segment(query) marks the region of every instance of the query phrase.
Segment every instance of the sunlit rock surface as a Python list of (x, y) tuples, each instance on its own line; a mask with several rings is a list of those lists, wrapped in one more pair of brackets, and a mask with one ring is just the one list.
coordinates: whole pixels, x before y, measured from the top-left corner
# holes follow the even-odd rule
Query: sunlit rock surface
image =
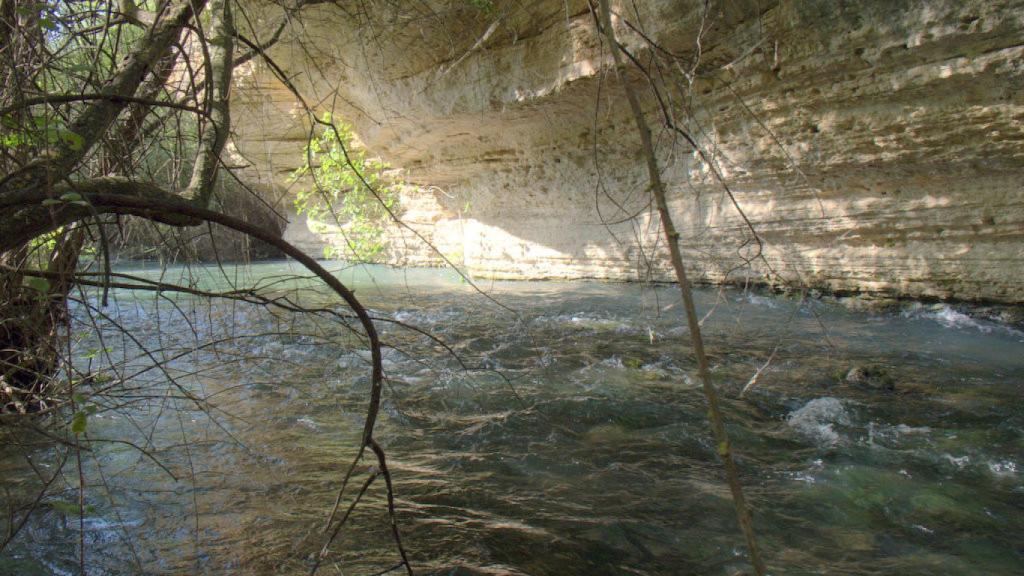
[[(828, 290), (1019, 302), (1024, 300), (1024, 1), (964, 0), (835, 2), (823, 0), (713, 2), (706, 16), (700, 1), (612, 2), (645, 36), (682, 60), (667, 94), (679, 126), (690, 132), (718, 166), (739, 204), (763, 239), (768, 264), (781, 277)], [(294, 14), (270, 54), (316, 112), (330, 111), (352, 123), (367, 149), (400, 169), (407, 186), (401, 213), (408, 228), (394, 228), (389, 258), (395, 263), (438, 264), (442, 260), (414, 231), (472, 274), (516, 278), (665, 278), (657, 218), (648, 204), (647, 179), (628, 107), (585, 3), (576, 1), (494, 2), (491, 10), (454, 0), (419, 3), (369, 2), (373, 13), (347, 13), (336, 4), (309, 6)], [(696, 279), (739, 282), (764, 277), (766, 264), (749, 260), (756, 250), (733, 202), (688, 145), (664, 129), (654, 129), (677, 223)], [(300, 164), (309, 127), (301, 104), (264, 64), (253, 60), (236, 71), (234, 142), (249, 166), (238, 172), (285, 206), (293, 193), (286, 176)], [(268, 39), (283, 17), (277, 6), (248, 1), (247, 34)], [(333, 237), (312, 234), (302, 217), (294, 218), (285, 235), (313, 253)], [(617, 31), (624, 43), (645, 63), (650, 47), (619, 20)], [(626, 76), (644, 93), (651, 124), (662, 126), (659, 108), (640, 74)], [(697, 59), (697, 35), (701, 48), (690, 87), (681, 74)]]

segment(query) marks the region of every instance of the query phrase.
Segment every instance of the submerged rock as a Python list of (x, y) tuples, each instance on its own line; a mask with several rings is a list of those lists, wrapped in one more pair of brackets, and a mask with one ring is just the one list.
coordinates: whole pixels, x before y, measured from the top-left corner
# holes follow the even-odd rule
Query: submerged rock
[(584, 439), (587, 443), (596, 445), (623, 444), (627, 443), (635, 439), (633, 434), (623, 426), (616, 424), (600, 424), (589, 429), (584, 435)]
[(873, 389), (890, 391), (895, 390), (896, 384), (895, 378), (884, 368), (873, 365), (863, 365), (850, 368), (843, 378), (845, 382), (854, 385)]

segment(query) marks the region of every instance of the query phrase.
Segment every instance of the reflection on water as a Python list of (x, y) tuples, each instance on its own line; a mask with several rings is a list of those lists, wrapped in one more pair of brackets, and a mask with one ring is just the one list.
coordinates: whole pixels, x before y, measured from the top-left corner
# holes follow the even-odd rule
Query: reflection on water
[[(441, 346), (394, 323), (382, 322), (388, 388), (377, 435), (393, 463), (402, 532), (418, 572), (444, 574), (735, 574), (744, 570), (743, 547), (707, 426), (674, 288), (576, 282), (486, 283), (482, 288), (520, 315), (500, 309), (445, 272), (371, 269), (340, 273), (377, 316), (426, 329), (452, 346), (469, 368), (464, 370)], [(1024, 561), (1024, 333), (943, 307), (918, 306), (899, 314), (854, 313), (831, 304), (704, 289), (699, 295), (709, 346), (763, 548), (774, 574), (1016, 574)], [(78, 344), (84, 363), (124, 362), (125, 375), (150, 367), (119, 395), (120, 409), (99, 411), (88, 419), (93, 451), (82, 454), (88, 512), (84, 520), (62, 509), (77, 503), (78, 472), (72, 453), (44, 507), (34, 514), (0, 561), (0, 571), (21, 574), (76, 573), (78, 539), (85, 539), (90, 573), (178, 573), (303, 574), (322, 542), (323, 523), (360, 433), (368, 386), (368, 355), (352, 333), (336, 321), (266, 311), (243, 303), (116, 293), (106, 320), (91, 312), (104, 331)], [(395, 564), (381, 486), (375, 485), (332, 550), (322, 574), (371, 574)], [(27, 451), (7, 445), (0, 467), (9, 500), (27, 499), (59, 467), (63, 448), (49, 446)], [(292, 269), (280, 262), (234, 270), (200, 269), (198, 285), (213, 288), (257, 283), (281, 294), (316, 286), (315, 281), (280, 281)], [(343, 309), (326, 294), (302, 293), (303, 301)], [(142, 272), (180, 283), (181, 270)], [(758, 380), (742, 401), (737, 394), (762, 366)], [(137, 447), (103, 439), (128, 439)]]

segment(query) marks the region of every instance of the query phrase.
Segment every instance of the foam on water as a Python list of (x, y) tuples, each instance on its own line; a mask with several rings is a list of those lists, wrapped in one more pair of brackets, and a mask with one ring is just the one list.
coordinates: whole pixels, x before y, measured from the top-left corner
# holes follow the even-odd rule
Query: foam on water
[(990, 471), (997, 476), (1012, 476), (1018, 474), (1018, 467), (1016, 463), (1008, 460), (1004, 460), (1006, 461), (992, 462), (988, 465)]
[(970, 464), (970, 457), (966, 455), (957, 457), (950, 454), (945, 454), (944, 456), (947, 461), (958, 469), (962, 469), (966, 467)]
[(810, 401), (800, 408), (790, 413), (787, 419), (787, 424), (803, 435), (823, 446), (832, 446), (839, 442), (840, 436), (834, 429), (834, 424), (849, 425), (850, 421), (849, 415), (841, 400), (833, 397), (822, 397)]
[(747, 292), (744, 297), (739, 298), (740, 303), (744, 301), (755, 306), (761, 306), (773, 309), (778, 308), (779, 304), (775, 299), (768, 297), (755, 294), (751, 292)]
[(920, 318), (934, 321), (947, 328), (962, 330), (975, 330), (984, 334), (998, 333), (1018, 337), (1024, 337), (1024, 332), (1007, 325), (994, 321), (979, 319), (960, 311), (949, 305), (928, 306), (918, 303), (901, 312), (901, 316), (910, 319)]

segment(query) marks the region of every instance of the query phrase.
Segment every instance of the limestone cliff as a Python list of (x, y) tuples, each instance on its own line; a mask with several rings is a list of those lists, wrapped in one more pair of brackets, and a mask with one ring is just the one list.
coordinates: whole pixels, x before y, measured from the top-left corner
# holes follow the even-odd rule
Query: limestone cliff
[[(617, 33), (661, 87), (661, 100), (678, 127), (694, 137), (764, 242), (765, 261), (748, 261), (757, 247), (722, 185), (680, 134), (663, 128), (656, 133), (673, 206), (695, 277), (710, 281), (760, 280), (769, 266), (785, 278), (828, 290), (1016, 302), (1024, 301), (1024, 0), (809, 0), (717, 2), (654, 0), (618, 3)], [(402, 200), (402, 219), (443, 253), (475, 274), (519, 278), (663, 278), (658, 222), (648, 200), (638, 144), (618, 77), (643, 89), (652, 125), (665, 126), (662, 110), (645, 77), (633, 69), (614, 74), (585, 2), (556, 0), (525, 2), (438, 0), (429, 2), (368, 2), (371, 12), (348, 12), (337, 4), (312, 5), (290, 13), (279, 40), (268, 52), (313, 109), (329, 110), (351, 122), (368, 150), (400, 168), (409, 187)], [(253, 165), (246, 177), (287, 199), (287, 175), (300, 164), (309, 125), (295, 96), (256, 58), (235, 73), (236, 150)], [(392, 261), (436, 265), (440, 258), (407, 229), (394, 228)], [(248, 34), (268, 39), (285, 16), (277, 6), (251, 1)], [(296, 218), (285, 233), (315, 250), (318, 239)], [(654, 58), (675, 65), (654, 69)]]

